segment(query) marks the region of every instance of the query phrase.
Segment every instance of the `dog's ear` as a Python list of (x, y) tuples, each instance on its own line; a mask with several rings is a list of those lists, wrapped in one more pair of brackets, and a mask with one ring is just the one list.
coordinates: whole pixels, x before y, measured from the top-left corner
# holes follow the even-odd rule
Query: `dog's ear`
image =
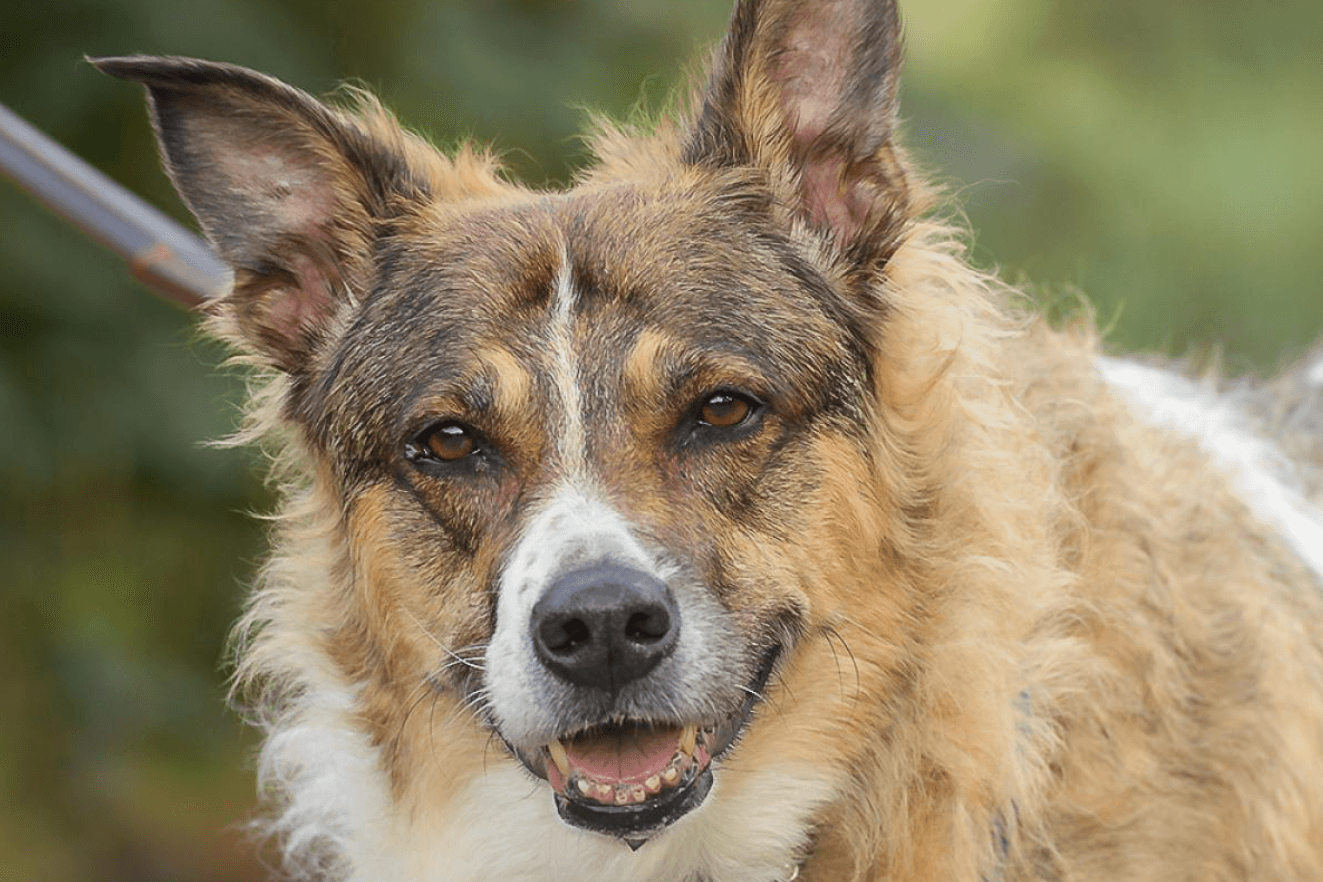
[(179, 192), (222, 257), (235, 269), (235, 287), (216, 307), (234, 325), (244, 345), (272, 365), (293, 373), (304, 367), (342, 304), (362, 281), (370, 243), (380, 225), (407, 202), (426, 198), (428, 178), (410, 165), (403, 135), (381, 111), (373, 122), (329, 108), (307, 94), (264, 75), (240, 67), (180, 58), (129, 57), (91, 59), (101, 71), (145, 85), (165, 166)]
[(753, 165), (767, 172), (795, 215), (840, 247), (863, 258), (892, 241), (910, 208), (904, 165), (894, 140), (897, 106), (897, 83), (902, 54), (901, 28), (895, 0), (738, 0), (727, 35), (717, 53), (706, 91), (684, 149), (686, 161), (719, 166)]

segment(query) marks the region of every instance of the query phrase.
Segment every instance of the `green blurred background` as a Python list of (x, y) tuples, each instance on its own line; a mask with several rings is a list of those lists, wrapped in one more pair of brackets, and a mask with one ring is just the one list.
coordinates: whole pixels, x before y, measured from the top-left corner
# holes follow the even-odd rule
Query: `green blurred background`
[[(252, 803), (251, 738), (222, 703), (224, 636), (262, 547), (260, 529), (246, 513), (269, 508), (254, 455), (205, 447), (234, 428), (241, 381), (218, 368), (223, 352), (196, 339), (188, 316), (131, 281), (124, 267), (5, 183), (0, 186), (0, 880), (242, 880), (265, 875), (240, 823)], [(1323, 222), (1323, 2), (1296, 0), (1260, 4), (1211, 0), (914, 0), (907, 5), (910, 57), (903, 98), (909, 140), (928, 167), (940, 169), (971, 219), (977, 259), (1057, 303), (1088, 295), (1117, 346), (1186, 353), (1220, 345), (1230, 368), (1266, 371), (1308, 346), (1323, 326), (1318, 260)], [(585, 106), (622, 116), (641, 103), (656, 108), (722, 31), (726, 0), (379, 0), (375, 3), (269, 0), (8, 0), (0, 17), (0, 100), (135, 191), (182, 218), (179, 204), (158, 169), (138, 89), (96, 74), (80, 56), (140, 52), (196, 55), (254, 66), (320, 94), (351, 78), (377, 90), (408, 124), (446, 145), (468, 136), (497, 144), (520, 177), (533, 183), (562, 182), (582, 156), (577, 139)]]

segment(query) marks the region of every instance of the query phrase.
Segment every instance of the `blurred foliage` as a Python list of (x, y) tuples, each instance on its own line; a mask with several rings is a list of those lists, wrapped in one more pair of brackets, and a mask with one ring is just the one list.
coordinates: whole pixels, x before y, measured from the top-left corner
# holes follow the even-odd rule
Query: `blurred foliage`
[[(254, 457), (203, 446), (233, 429), (242, 380), (219, 369), (223, 352), (194, 338), (189, 316), (137, 287), (120, 264), (7, 185), (0, 185), (0, 724), (0, 863), (7, 878), (42, 880), (241, 880), (265, 875), (241, 827), (254, 786), (245, 765), (252, 741), (223, 703), (223, 640), (261, 547), (260, 529), (245, 513), (268, 508)], [(1323, 325), (1317, 256), (1323, 227), (1323, 71), (1317, 51), (1323, 8), (1316, 0), (1247, 4), (1216, 0), (916, 0), (906, 7), (911, 54), (903, 94), (907, 136), (926, 166), (939, 170), (969, 215), (978, 259), (1056, 302), (1088, 294), (1118, 346), (1184, 352), (1220, 343), (1231, 366), (1267, 369), (1309, 345)], [(0, 100), (147, 199), (185, 217), (157, 165), (138, 90), (97, 75), (80, 56), (140, 52), (193, 55), (244, 63), (321, 94), (347, 79), (372, 87), (411, 126), (447, 145), (469, 136), (498, 146), (517, 177), (536, 184), (564, 181), (583, 154), (577, 139), (587, 106), (618, 116), (661, 104), (722, 31), (725, 0), (379, 0), (371, 5), (299, 0), (9, 0), (0, 21)]]

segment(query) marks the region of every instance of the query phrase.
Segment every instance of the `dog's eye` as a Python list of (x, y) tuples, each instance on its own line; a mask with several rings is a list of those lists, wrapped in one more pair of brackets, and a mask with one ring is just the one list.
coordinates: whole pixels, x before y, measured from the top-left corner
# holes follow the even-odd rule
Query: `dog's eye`
[(479, 451), (479, 445), (473, 432), (461, 424), (453, 421), (447, 421), (428, 427), (405, 445), (405, 458), (413, 462), (425, 461), (445, 463), (453, 463), (464, 459)]
[(425, 443), (431, 454), (442, 461), (453, 461), (461, 459), (473, 452), (476, 446), (472, 435), (461, 426), (454, 424), (445, 424), (425, 436)]
[(703, 401), (698, 413), (700, 424), (720, 428), (732, 428), (745, 422), (754, 411), (755, 403), (749, 397), (729, 392), (716, 392)]
[(722, 443), (744, 439), (756, 433), (767, 410), (765, 403), (750, 394), (728, 389), (720, 389), (709, 393), (695, 402), (679, 429), (678, 442), (684, 448), (701, 447), (711, 443)]

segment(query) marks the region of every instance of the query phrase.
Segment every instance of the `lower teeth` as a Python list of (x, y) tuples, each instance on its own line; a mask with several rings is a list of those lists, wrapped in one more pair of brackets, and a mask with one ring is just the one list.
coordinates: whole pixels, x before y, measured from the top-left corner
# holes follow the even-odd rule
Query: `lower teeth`
[(573, 788), (583, 796), (607, 804), (625, 805), (644, 802), (648, 797), (678, 784), (695, 761), (693, 755), (679, 749), (664, 769), (648, 778), (641, 784), (632, 782), (613, 784), (596, 781), (578, 773), (574, 774), (568, 783), (567, 789)]

